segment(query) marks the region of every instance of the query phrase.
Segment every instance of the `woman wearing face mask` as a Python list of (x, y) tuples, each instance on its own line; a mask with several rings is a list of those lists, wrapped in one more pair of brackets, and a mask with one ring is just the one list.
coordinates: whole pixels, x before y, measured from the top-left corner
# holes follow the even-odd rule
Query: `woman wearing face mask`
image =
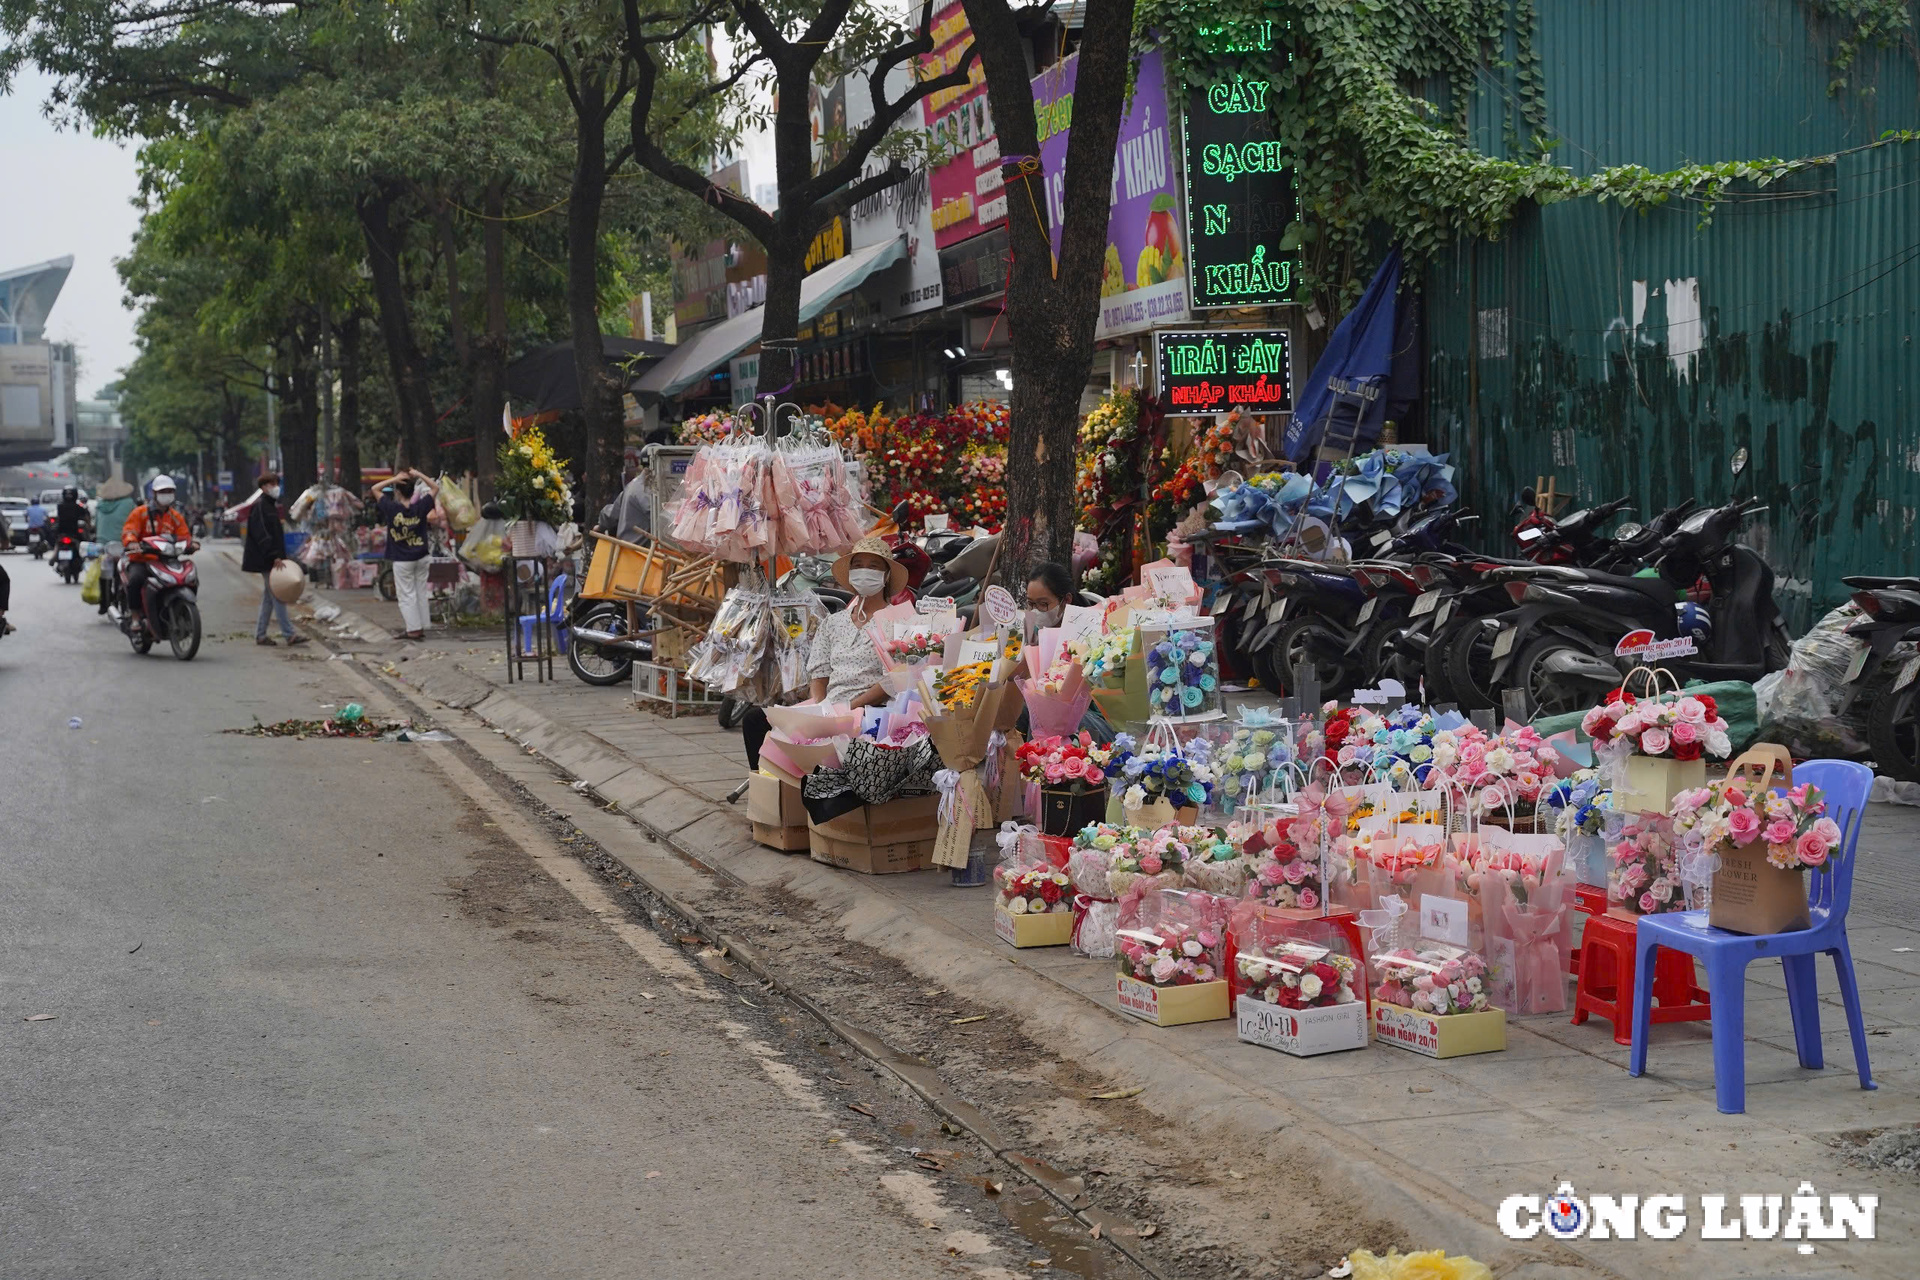
[(259, 493), (249, 507), (242, 559), (243, 572), (262, 574), (263, 596), (256, 628), (256, 644), (271, 647), (277, 643), (268, 635), (269, 619), (275, 617), (289, 647), (307, 643), (306, 638), (297, 634), (292, 626), (286, 605), (272, 593), (269, 576), (276, 565), (286, 559), (284, 533), (278, 506), (282, 489), (279, 475), (269, 472), (262, 475), (258, 482)]
[[(809, 652), (810, 700), (859, 708), (884, 704), (889, 696), (879, 683), (885, 673), (866, 627), (872, 616), (905, 587), (909, 571), (892, 556), (890, 547), (879, 537), (865, 537), (835, 563), (832, 575), (856, 597), (846, 610), (829, 616), (813, 637)], [(758, 769), (759, 748), (768, 731), (768, 721), (762, 709), (753, 706), (742, 714), (741, 725), (749, 769)]]
[(1026, 586), (1027, 624), (1027, 639), (1030, 643), (1039, 629), (1059, 626), (1063, 618), (1065, 605), (1070, 602), (1073, 594), (1070, 574), (1066, 568), (1054, 562), (1042, 562), (1033, 568)]

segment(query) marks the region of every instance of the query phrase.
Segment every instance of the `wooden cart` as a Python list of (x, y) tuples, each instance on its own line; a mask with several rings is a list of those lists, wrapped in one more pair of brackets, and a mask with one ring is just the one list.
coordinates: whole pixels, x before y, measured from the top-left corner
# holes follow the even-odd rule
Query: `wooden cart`
[(642, 630), (633, 618), (633, 634), (653, 639), (653, 661), (634, 663), (635, 697), (668, 703), (672, 714), (684, 706), (719, 702), (685, 676), (686, 655), (706, 634), (736, 569), (711, 555), (696, 555), (658, 543), (644, 545), (593, 532), (594, 545), (579, 591), (584, 598), (621, 600), (646, 611), (648, 627)]

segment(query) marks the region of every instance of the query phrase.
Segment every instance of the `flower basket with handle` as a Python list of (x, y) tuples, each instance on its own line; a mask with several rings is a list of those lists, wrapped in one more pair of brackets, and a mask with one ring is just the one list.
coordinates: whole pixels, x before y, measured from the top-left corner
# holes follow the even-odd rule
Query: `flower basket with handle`
[(1840, 841), (1840, 827), (1827, 817), (1818, 789), (1793, 786), (1791, 757), (1782, 746), (1760, 743), (1735, 760), (1724, 783), (1675, 798), (1676, 824), (1699, 833), (1718, 858), (1711, 884), (1709, 923), (1714, 927), (1745, 934), (1773, 934), (1807, 929), (1812, 924), (1804, 871), (1825, 874), (1829, 855)]
[[(1612, 807), (1631, 813), (1665, 813), (1677, 793), (1705, 785), (1707, 755), (1724, 758), (1730, 751), (1728, 728), (1712, 699), (1686, 695), (1671, 672), (1645, 666), (1636, 668), (1606, 702), (1588, 712), (1581, 725), (1617, 771), (1613, 788)], [(1637, 700), (1630, 690), (1639, 682), (1648, 695)]]

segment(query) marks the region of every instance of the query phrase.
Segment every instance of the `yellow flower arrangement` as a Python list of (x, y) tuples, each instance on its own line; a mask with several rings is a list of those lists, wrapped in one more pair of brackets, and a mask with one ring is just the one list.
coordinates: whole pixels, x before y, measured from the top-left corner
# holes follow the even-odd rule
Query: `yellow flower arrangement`
[(500, 448), (501, 473), (495, 489), (502, 505), (513, 518), (558, 526), (570, 520), (572, 497), (564, 474), (565, 460), (556, 458), (539, 427), (529, 425)]
[(939, 672), (934, 679), (934, 694), (948, 711), (963, 711), (971, 708), (978, 699), (989, 678), (993, 664), (988, 660), (961, 665)]

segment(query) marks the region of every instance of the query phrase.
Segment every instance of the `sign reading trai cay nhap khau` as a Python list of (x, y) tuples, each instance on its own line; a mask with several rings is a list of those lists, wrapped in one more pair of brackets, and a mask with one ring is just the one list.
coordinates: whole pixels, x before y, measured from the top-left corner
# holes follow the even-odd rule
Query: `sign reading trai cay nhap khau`
[(1287, 330), (1164, 330), (1156, 333), (1160, 392), (1171, 413), (1226, 413), (1238, 407), (1253, 412), (1279, 412), (1292, 410), (1290, 339)]

